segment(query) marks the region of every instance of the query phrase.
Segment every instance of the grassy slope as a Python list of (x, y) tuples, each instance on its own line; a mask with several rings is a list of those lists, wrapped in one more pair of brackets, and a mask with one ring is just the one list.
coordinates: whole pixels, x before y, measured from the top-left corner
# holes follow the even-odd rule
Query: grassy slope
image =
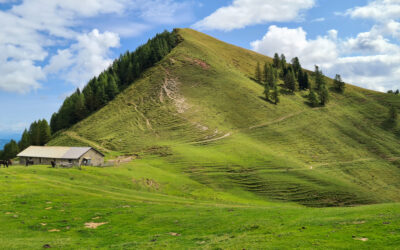
[(220, 190), (238, 189), (256, 194), (268, 200), (273, 199), (293, 201), (312, 206), (348, 205), (395, 201), (399, 200), (400, 174), (398, 170), (400, 150), (396, 128), (387, 129), (384, 125), (388, 102), (400, 105), (398, 98), (371, 91), (348, 85), (345, 95), (331, 92), (331, 102), (324, 108), (311, 108), (307, 105), (304, 92), (288, 95), (283, 94), (279, 106), (272, 105), (261, 98), (263, 88), (251, 80), (256, 63), (270, 61), (267, 57), (222, 42), (198, 32), (183, 28), (180, 32), (184, 40), (171, 54), (107, 106), (54, 140), (53, 144), (67, 144), (78, 145), (90, 142), (92, 146), (109, 149), (116, 154), (152, 152), (163, 156), (164, 168), (174, 172), (184, 172), (194, 180)]
[[(185, 40), (165, 59), (103, 109), (59, 136), (51, 143), (55, 145), (90, 145), (106, 152), (108, 159), (121, 154), (138, 154), (140, 158), (130, 163), (113, 168), (55, 169), (44, 167), (18, 167), (0, 170), (0, 220), (1, 246), (5, 248), (40, 248), (45, 244), (60, 248), (98, 247), (109, 248), (199, 248), (212, 249), (218, 247), (226, 249), (293, 248), (394, 248), (398, 246), (400, 235), (398, 227), (400, 219), (398, 203), (352, 207), (326, 208), (332, 206), (393, 202), (399, 201), (399, 155), (398, 128), (385, 128), (386, 106), (391, 103), (400, 107), (400, 98), (349, 86), (344, 95), (332, 93), (332, 99), (326, 108), (310, 108), (303, 97), (306, 93), (283, 95), (281, 104), (275, 106), (261, 99), (262, 87), (250, 80), (257, 61), (263, 62), (271, 59), (224, 43), (194, 31), (185, 29), (179, 32)], [(109, 222), (95, 229), (84, 228), (84, 222)], [(182, 234), (175, 237), (170, 232)], [(60, 232), (48, 232), (57, 228)]]

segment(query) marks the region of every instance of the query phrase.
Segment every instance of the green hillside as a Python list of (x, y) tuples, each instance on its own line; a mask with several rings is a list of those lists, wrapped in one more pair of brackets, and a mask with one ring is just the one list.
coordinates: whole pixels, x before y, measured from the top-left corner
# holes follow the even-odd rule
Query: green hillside
[(224, 43), (201, 33), (188, 29), (182, 29), (178, 32), (184, 40), (170, 54), (122, 93), (115, 100), (99, 111), (52, 141), (52, 145), (91, 145), (111, 155), (148, 153), (160, 156), (164, 168), (174, 172), (185, 172), (189, 178), (212, 188), (229, 192), (235, 189), (254, 194), (264, 200), (285, 200), (311, 206), (335, 206), (365, 204), (395, 201), (399, 201), (400, 173), (400, 149), (399, 136), (395, 128), (386, 128), (385, 123), (390, 102), (400, 107), (398, 98), (348, 85), (344, 95), (331, 91), (331, 99), (326, 107), (312, 108), (306, 103), (306, 90), (292, 94), (282, 94), (280, 105), (273, 105), (262, 99), (263, 87), (251, 80), (257, 62), (265, 63), (272, 59), (247, 50)]
[[(400, 97), (381, 93), (347, 85), (344, 94), (330, 90), (330, 102), (324, 107), (311, 108), (307, 102), (308, 91), (300, 91), (293, 94), (282, 92), (280, 104), (275, 105), (263, 99), (263, 87), (252, 80), (257, 63), (272, 62), (271, 58), (225, 43), (190, 29), (178, 29), (178, 34), (183, 39), (170, 53), (136, 80), (105, 106), (71, 128), (57, 133), (49, 145), (92, 146), (105, 153), (108, 161), (133, 156), (133, 161), (107, 168), (53, 169), (46, 166), (16, 167), (0, 170), (0, 177), (0, 246), (7, 249), (38, 249), (48, 245), (57, 249), (280, 249), (321, 249), (340, 248), (345, 249), (376, 248), (397, 249), (400, 241), (400, 127), (387, 124), (389, 106), (393, 105), (400, 111)], [(327, 78), (328, 88), (332, 88), (332, 80)]]

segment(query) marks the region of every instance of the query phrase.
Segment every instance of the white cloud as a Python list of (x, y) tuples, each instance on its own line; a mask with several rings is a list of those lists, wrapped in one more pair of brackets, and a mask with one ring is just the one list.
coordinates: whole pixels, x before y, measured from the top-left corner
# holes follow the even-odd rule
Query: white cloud
[(348, 15), (354, 18), (374, 19), (378, 21), (383, 21), (392, 19), (396, 19), (400, 18), (400, 0), (376, 0), (375, 1), (371, 1), (368, 5), (364, 6), (360, 6), (350, 9), (345, 12), (345, 15)]
[[(0, 23), (4, 24), (0, 30), (0, 72), (3, 76), (0, 80), (0, 90), (24, 93), (41, 87), (40, 82), (46, 79), (46, 73), (63, 72), (64, 76), (68, 76), (68, 80), (79, 86), (107, 67), (111, 60), (109, 56), (110, 48), (114, 48), (119, 45), (119, 35), (125, 37), (136, 36), (158, 24), (163, 23), (171, 24), (189, 20), (192, 16), (191, 3), (184, 3), (171, 0), (65, 0), (30, 0), (14, 1), (0, 0), (0, 3), (8, 3), (15, 2), (10, 8), (0, 11)], [(137, 18), (138, 22), (131, 21), (133, 15)], [(100, 28), (111, 32), (98, 32)], [(54, 56), (54, 48), (59, 48)], [(86, 31), (94, 29), (90, 34)], [(49, 58), (49, 65), (45, 64)], [(17, 67), (18, 63), (22, 67)], [(108, 19), (104, 18), (105, 14)]]
[(232, 4), (228, 6), (219, 8), (215, 12), (193, 25), (194, 28), (202, 30), (220, 30), (229, 31), (235, 29), (243, 28), (250, 25), (266, 23), (275, 21), (276, 22), (286, 22), (295, 20), (300, 18), (302, 11), (311, 8), (315, 5), (315, 0), (282, 0), (278, 1), (274, 0), (234, 0)]
[(331, 77), (338, 73), (342, 75), (343, 79), (348, 82), (371, 89), (382, 91), (390, 89), (395, 89), (399, 88), (400, 76), (400, 47), (392, 43), (377, 33), (378, 28), (374, 26), (371, 31), (358, 34), (356, 37), (343, 40), (337, 39), (337, 30), (329, 30), (327, 36), (308, 39), (305, 31), (301, 28), (293, 29), (270, 26), (269, 30), (263, 38), (251, 43), (253, 50), (271, 56), (276, 52), (285, 54), (288, 60), (296, 56), (298, 56), (303, 66), (312, 70), (315, 64), (321, 66), (324, 73)]
[(45, 72), (51, 74), (58, 74), (60, 71), (67, 81), (72, 83), (78, 87), (83, 87), (87, 80), (94, 76), (99, 74), (111, 64), (112, 60), (109, 56), (110, 48), (114, 48), (119, 46), (119, 37), (116, 33), (108, 32), (101, 33), (95, 29), (87, 34), (78, 35), (77, 42), (78, 43), (72, 44), (69, 49), (59, 50), (57, 54), (52, 57), (49, 64), (45, 68)]
[(325, 20), (325, 18), (321, 17), (322, 18), (317, 18), (312, 20), (311, 22), (324, 22)]
[(301, 27), (296, 29), (282, 28), (273, 25), (270, 26), (268, 31), (262, 39), (252, 42), (251, 45), (252, 49), (260, 53), (271, 56), (276, 52), (280, 53), (284, 53), (289, 60), (294, 57), (298, 56), (301, 60), (303, 65), (308, 68), (312, 68), (316, 64), (323, 66), (330, 66), (331, 62), (337, 58), (337, 50), (335, 42), (328, 37), (319, 37), (314, 40), (307, 40), (306, 33)]

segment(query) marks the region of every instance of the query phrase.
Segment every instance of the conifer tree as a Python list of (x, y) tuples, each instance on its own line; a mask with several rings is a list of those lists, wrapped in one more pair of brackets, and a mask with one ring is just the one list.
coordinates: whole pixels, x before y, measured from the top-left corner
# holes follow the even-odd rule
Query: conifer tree
[(2, 156), (5, 160), (9, 160), (15, 158), (19, 152), (18, 145), (15, 140), (12, 140), (4, 146), (3, 156)]
[(315, 73), (314, 71), (315, 78), (315, 82), (318, 90), (321, 90), (321, 86), (325, 85), (325, 81), (324, 76), (322, 72), (323, 71), (320, 71), (318, 66), (316, 64), (315, 69)]
[(274, 55), (273, 62), (273, 67), (277, 69), (280, 68), (281, 62), (280, 63), (280, 58), (278, 54), (279, 53), (275, 53)]
[(314, 107), (318, 106), (319, 103), (317, 95), (313, 89), (311, 87), (310, 90), (308, 97), (309, 103), (310, 103), (312, 107)]
[(22, 135), (21, 139), (18, 143), (18, 147), (21, 151), (25, 149), (31, 145), (30, 142), (29, 134), (27, 130), (28, 129), (25, 129)]
[(265, 98), (266, 100), (270, 100), (270, 92), (271, 86), (270, 88), (269, 84), (266, 83), (264, 86), (264, 92)]
[(329, 93), (327, 88), (325, 84), (321, 85), (319, 92), (320, 99), (320, 103), (321, 105), (325, 106), (326, 104), (329, 100)]
[(298, 77), (299, 89), (303, 90), (308, 89), (309, 89), (310, 84), (308, 79), (308, 75), (306, 71), (300, 70), (299, 73)]
[(290, 67), (285, 77), (284, 82), (286, 88), (292, 92), (295, 92), (297, 89), (297, 83), (292, 69)]
[(334, 79), (334, 86), (335, 88), (338, 92), (343, 93), (345, 89), (345, 84), (342, 80), (340, 75), (338, 74), (337, 73)]
[(277, 105), (280, 101), (279, 96), (279, 92), (277, 84), (274, 84), (272, 94), (272, 98), (273, 100), (275, 105)]
[(43, 146), (44, 145), (48, 142), (50, 141), (51, 137), (51, 131), (50, 127), (45, 119), (38, 121), (38, 125), (40, 133), (39, 140), (39, 145)]

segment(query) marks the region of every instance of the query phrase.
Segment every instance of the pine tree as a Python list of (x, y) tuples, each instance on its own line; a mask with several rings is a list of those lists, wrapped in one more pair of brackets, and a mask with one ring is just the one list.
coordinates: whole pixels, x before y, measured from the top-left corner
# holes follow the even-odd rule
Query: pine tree
[(118, 86), (113, 76), (111, 74), (110, 77), (108, 79), (108, 83), (106, 87), (106, 90), (108, 97), (109, 100), (115, 99), (114, 98), (119, 92)]
[(308, 89), (310, 88), (310, 84), (308, 79), (308, 75), (306, 71), (300, 70), (298, 78), (299, 85), (299, 89), (303, 90)]
[(51, 137), (51, 131), (50, 127), (45, 119), (41, 120), (40, 119), (38, 123), (40, 134), (39, 144), (42, 146), (46, 144), (46, 143), (50, 141)]
[(299, 57), (296, 57), (291, 60), (291, 61), (293, 69), (294, 72), (297, 78), (299, 77), (300, 73), (302, 70), (300, 62), (298, 58)]
[(338, 92), (343, 93), (345, 89), (345, 84), (342, 80), (340, 75), (338, 74), (337, 73), (334, 79), (334, 86), (335, 88)]
[(277, 105), (280, 101), (279, 96), (279, 92), (277, 84), (274, 84), (272, 94), (272, 98), (273, 100), (275, 105)]
[(39, 125), (37, 121), (34, 121), (30, 126), (29, 133), (30, 141), (31, 145), (40, 145), (40, 132)]
[(274, 55), (273, 62), (273, 67), (277, 69), (280, 68), (281, 62), (280, 63), (280, 58), (278, 54), (279, 53), (275, 53)]
[(78, 95), (74, 105), (74, 113), (77, 120), (80, 121), (84, 119), (87, 115), (88, 113), (85, 103), (85, 98), (84, 94), (79, 94), (81, 95)]
[(258, 61), (257, 64), (255, 72), (255, 78), (256, 82), (261, 83), (262, 79), (261, 70), (260, 64)]
[(311, 87), (310, 90), (308, 97), (309, 103), (310, 103), (312, 107), (314, 107), (318, 106), (319, 103), (317, 95), (313, 89)]
[(30, 141), (29, 134), (27, 130), (28, 129), (25, 129), (22, 135), (21, 139), (18, 143), (18, 147), (21, 151), (29, 147), (30, 145)]
[(265, 82), (271, 89), (276, 83), (276, 69), (275, 69), (271, 66), (269, 64), (267, 71)]
[(265, 84), (264, 87), (264, 92), (265, 98), (266, 100), (270, 100), (270, 88), (269, 84)]
[(284, 80), (285, 87), (291, 91), (292, 92), (296, 91), (297, 89), (297, 83), (292, 69), (290, 68), (287, 73)]
[(315, 78), (315, 82), (318, 90), (321, 90), (321, 86), (324, 85), (325, 85), (325, 81), (324, 76), (322, 72), (323, 71), (320, 71), (318, 66), (315, 66), (315, 73), (314, 71)]
[(329, 93), (327, 88), (325, 84), (321, 85), (319, 93), (320, 99), (320, 104), (324, 106), (326, 105), (326, 104), (329, 100)]
[(3, 158), (6, 160), (8, 160), (12, 159), (16, 157), (19, 151), (18, 146), (18, 144), (13, 140), (12, 140), (4, 146)]

